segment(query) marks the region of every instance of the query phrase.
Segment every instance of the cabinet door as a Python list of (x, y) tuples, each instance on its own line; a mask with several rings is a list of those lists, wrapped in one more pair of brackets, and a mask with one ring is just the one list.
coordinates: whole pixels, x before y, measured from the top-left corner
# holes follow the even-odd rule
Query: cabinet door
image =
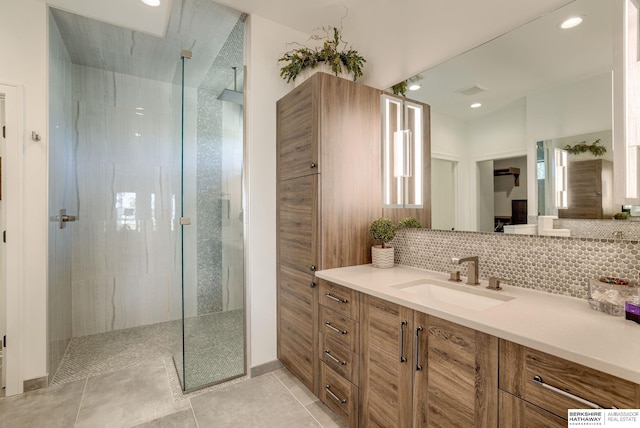
[(315, 131), (317, 120), (314, 116), (314, 89), (317, 85), (317, 79), (309, 79), (309, 81), (299, 86), (277, 102), (277, 161), (278, 181), (285, 180), (306, 175), (319, 173), (317, 137)]
[(434, 317), (429, 317), (428, 358), (428, 421), (430, 427), (476, 427), (481, 428), (497, 427), (498, 361), (498, 338)]
[(428, 427), (428, 346), (429, 316), (414, 310), (413, 341), (414, 359), (412, 368), (413, 372), (413, 427)]
[(314, 379), (317, 379), (318, 360), (317, 355), (317, 288), (312, 286), (313, 276), (281, 265), (278, 274), (278, 358), (311, 391), (315, 391)]
[(317, 267), (318, 225), (318, 175), (312, 175), (284, 181), (278, 183), (278, 203), (277, 207), (278, 235), (278, 255), (279, 263), (300, 271), (313, 274)]
[(361, 360), (360, 368), (361, 372), (360, 386), (361, 390), (361, 425), (367, 427), (410, 427), (412, 419), (412, 390), (413, 362), (412, 349), (413, 311), (399, 305), (371, 296), (362, 294), (360, 306)]

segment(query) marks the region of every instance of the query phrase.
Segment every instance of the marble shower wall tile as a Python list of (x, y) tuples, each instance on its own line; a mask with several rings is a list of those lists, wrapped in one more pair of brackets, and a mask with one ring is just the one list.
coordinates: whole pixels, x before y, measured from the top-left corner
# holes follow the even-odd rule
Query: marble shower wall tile
[[(75, 173), (78, 185), (79, 221), (74, 224), (72, 260), (73, 270), (73, 333), (77, 336), (171, 320), (180, 316), (180, 194), (180, 114), (179, 93), (173, 85), (142, 78), (75, 65), (73, 69), (73, 116), (76, 163)], [(191, 293), (195, 296), (195, 280), (192, 280)], [(193, 94), (186, 97), (195, 104)], [(186, 136), (195, 134), (193, 126)], [(195, 111), (195, 105), (187, 109)]]

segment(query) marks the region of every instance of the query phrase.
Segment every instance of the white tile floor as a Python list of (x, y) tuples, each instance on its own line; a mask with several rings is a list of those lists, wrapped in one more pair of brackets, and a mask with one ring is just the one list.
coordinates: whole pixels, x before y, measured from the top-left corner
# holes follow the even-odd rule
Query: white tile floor
[(108, 427), (278, 427), (340, 427), (345, 426), (318, 399), (284, 368), (258, 377), (224, 385), (213, 391), (192, 395), (187, 398), (176, 399), (171, 390), (167, 370), (162, 359), (155, 359), (143, 365), (26, 393), (22, 395), (0, 399), (0, 427), (48, 427), (89, 427), (93, 428)]

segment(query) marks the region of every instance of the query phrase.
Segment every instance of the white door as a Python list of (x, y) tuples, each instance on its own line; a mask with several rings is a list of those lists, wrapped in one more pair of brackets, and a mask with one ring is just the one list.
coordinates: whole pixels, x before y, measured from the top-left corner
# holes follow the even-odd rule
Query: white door
[[(6, 355), (3, 343), (3, 339), (6, 334), (6, 274), (5, 258), (4, 254), (5, 250), (4, 245), (0, 244), (0, 342), (1, 340), (0, 349), (2, 352), (2, 357), (0, 360), (0, 364), (2, 364), (1, 377), (1, 382), (0, 386), (4, 389), (6, 385)], [(5, 95), (0, 92), (0, 220), (0, 236), (5, 226), (2, 196), (2, 161), (7, 159), (4, 153), (4, 148), (6, 144), (6, 140), (5, 135), (6, 131), (5, 112)]]
[(448, 160), (432, 158), (431, 162), (432, 178), (432, 201), (437, 201), (431, 205), (432, 222), (431, 229), (450, 230), (457, 229), (456, 222), (457, 215), (456, 202), (457, 197), (456, 186), (456, 174), (457, 162)]
[(494, 189), (493, 160), (477, 162), (478, 182), (478, 201), (478, 231), (485, 232), (494, 232)]
[[(1, 339), (6, 336), (6, 347), (2, 347), (2, 382), (7, 396), (23, 393), (23, 377), (21, 371), (21, 325), (23, 282), (23, 186), (21, 177), (23, 176), (23, 151), (24, 141), (23, 116), (23, 87), (0, 84), (0, 96), (3, 100), (1, 113), (3, 125), (0, 129), (0, 153), (1, 159), (0, 246), (0, 316)], [(2, 237), (6, 230), (6, 242)]]

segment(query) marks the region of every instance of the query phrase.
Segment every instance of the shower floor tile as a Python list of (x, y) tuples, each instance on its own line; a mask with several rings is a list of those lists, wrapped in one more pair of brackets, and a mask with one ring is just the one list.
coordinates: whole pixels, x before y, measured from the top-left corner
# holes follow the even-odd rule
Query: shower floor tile
[[(52, 381), (53, 386), (126, 369), (145, 364), (156, 359), (163, 359), (168, 371), (175, 370), (172, 359), (175, 358), (175, 366), (182, 368), (182, 329), (181, 322), (177, 320), (168, 322), (73, 338)], [(242, 376), (244, 372), (244, 340), (243, 311), (237, 310), (200, 316), (187, 319), (185, 325), (185, 349), (187, 389), (193, 388), (222, 380), (231, 377)]]

